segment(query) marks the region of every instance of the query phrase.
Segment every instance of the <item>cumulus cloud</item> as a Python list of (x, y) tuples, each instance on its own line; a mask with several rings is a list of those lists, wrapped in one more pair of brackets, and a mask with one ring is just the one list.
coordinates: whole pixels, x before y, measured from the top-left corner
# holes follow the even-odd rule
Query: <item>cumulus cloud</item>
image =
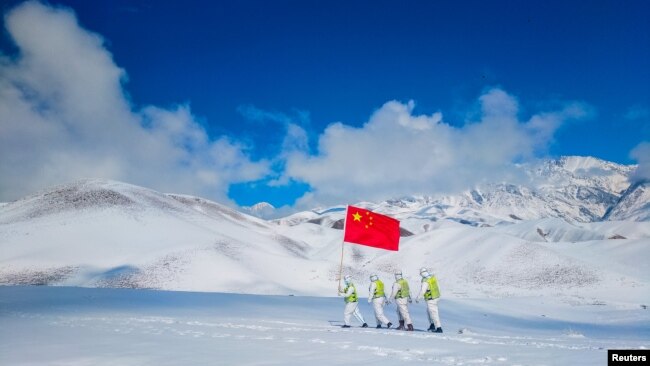
[(247, 147), (226, 137), (211, 139), (197, 121), (186, 104), (164, 109), (153, 105), (136, 110), (130, 103), (123, 88), (126, 72), (115, 64), (101, 37), (82, 28), (71, 10), (46, 6), (38, 2), (25, 2), (5, 15), (5, 27), (20, 51), (15, 57), (1, 56), (0, 61), (0, 200), (10, 200), (51, 185), (89, 177), (117, 179), (166, 191), (195, 193), (221, 200), (227, 200), (226, 192), (231, 183), (260, 179), (269, 173), (269, 161), (252, 161), (247, 154)]
[[(122, 180), (160, 190), (195, 194), (226, 202), (228, 188), (232, 183), (262, 181), (272, 186), (289, 184), (294, 181), (307, 183), (312, 189), (297, 203), (302, 207), (382, 199), (403, 195), (455, 192), (483, 182), (516, 181), (522, 178), (512, 164), (544, 154), (558, 128), (567, 120), (587, 117), (591, 111), (584, 103), (569, 103), (557, 110), (543, 111), (521, 121), (518, 99), (499, 88), (488, 90), (479, 97), (480, 116), (459, 126), (446, 123), (441, 112), (425, 115), (415, 114), (415, 102), (389, 101), (374, 112), (362, 127), (354, 127), (341, 123), (330, 124), (318, 137), (317, 149), (310, 145), (309, 113), (295, 109), (289, 114), (265, 111), (249, 104), (237, 109), (249, 121), (280, 124), (284, 129), (280, 153), (267, 159), (253, 161), (246, 144), (228, 137), (211, 138), (197, 121), (188, 105), (134, 107), (124, 92), (127, 73), (115, 64), (101, 37), (82, 28), (71, 10), (51, 7), (31, 0), (18, 6), (5, 15), (5, 27), (19, 49), (16, 56), (0, 56), (0, 201), (7, 201), (52, 185), (90, 177)], [(649, 156), (640, 146), (635, 156)]]
[(638, 166), (632, 174), (631, 173), (630, 179), (631, 183), (642, 182), (650, 182), (650, 142), (644, 141), (638, 145), (631, 151), (630, 156), (638, 162)]
[(515, 182), (523, 178), (514, 164), (534, 157), (545, 152), (555, 132), (565, 120), (588, 117), (590, 113), (588, 106), (582, 103), (568, 103), (560, 110), (540, 112), (524, 122), (519, 119), (519, 102), (515, 97), (498, 88), (493, 88), (480, 96), (481, 116), (478, 121), (469, 121), (459, 128), (445, 122), (440, 111), (429, 115), (414, 115), (415, 104), (390, 101), (377, 110), (363, 126), (358, 129), (338, 122), (328, 126), (318, 139), (318, 150), (315, 155), (298, 149), (287, 153), (285, 177), (308, 183), (313, 189), (298, 202), (306, 207), (364, 200), (379, 200), (407, 194), (429, 194), (441, 192), (455, 192), (481, 183), (506, 181)]

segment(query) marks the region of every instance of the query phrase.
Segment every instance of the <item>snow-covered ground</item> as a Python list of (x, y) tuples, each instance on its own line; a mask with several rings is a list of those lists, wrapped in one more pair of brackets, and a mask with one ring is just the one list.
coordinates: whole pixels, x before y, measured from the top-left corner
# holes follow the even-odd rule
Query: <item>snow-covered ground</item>
[[(413, 364), (466, 365), (482, 364), (501, 365), (593, 365), (606, 363), (607, 349), (650, 349), (650, 312), (641, 307), (624, 309), (608, 304), (570, 305), (551, 296), (499, 299), (444, 299), (440, 305), (444, 334), (364, 328), (340, 329), (343, 304), (341, 298), (250, 295), (154, 291), (146, 290), (0, 286), (0, 365), (21, 365), (276, 365)], [(427, 327), (424, 305), (414, 303), (411, 308), (416, 328)], [(369, 324), (374, 325), (370, 308), (362, 298), (361, 309)], [(391, 320), (396, 320), (392, 304), (386, 310)]]

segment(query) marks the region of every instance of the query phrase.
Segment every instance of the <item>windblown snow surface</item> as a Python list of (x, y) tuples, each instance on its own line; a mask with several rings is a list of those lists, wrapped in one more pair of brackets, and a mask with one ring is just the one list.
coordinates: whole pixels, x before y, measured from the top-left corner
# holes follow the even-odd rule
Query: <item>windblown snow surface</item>
[[(447, 298), (441, 302), (445, 333), (440, 334), (354, 327), (350, 329), (340, 329), (342, 302), (337, 298), (246, 295), (211, 293), (172, 292), (123, 289), (100, 289), (53, 287), (0, 287), (0, 363), (4, 365), (271, 365), (427, 364), (448, 365), (606, 365), (607, 349), (650, 348), (650, 320), (647, 309), (635, 308), (623, 309), (609, 304), (595, 305), (590, 304), (568, 305), (552, 296), (531, 298), (479, 299)], [(416, 326), (424, 326), (426, 320), (423, 304), (411, 306)], [(361, 301), (361, 310), (369, 319), (371, 310), (365, 301)], [(394, 320), (394, 308), (388, 305), (387, 311)]]
[[(549, 196), (504, 186), (493, 192), (471, 192), (463, 199), (434, 200), (415, 198), (360, 205), (401, 219), (402, 235), (398, 253), (345, 243), (342, 271), (353, 276), (362, 297), (367, 296), (368, 276), (375, 272), (390, 286), (394, 270), (402, 270), (416, 293), (419, 282), (418, 268), (427, 267), (437, 275), (442, 291), (440, 310), (445, 334), (354, 328), (341, 330), (343, 300), (336, 297), (341, 253), (343, 206), (304, 212), (274, 221), (261, 220), (201, 198), (159, 192), (119, 182), (87, 180), (56, 187), (0, 206), (0, 347), (0, 365), (55, 365), (320, 364), (386, 364), (398, 361), (454, 365), (463, 364), (589, 365), (606, 363), (606, 349), (650, 348), (650, 265), (650, 227), (644, 195), (623, 193), (619, 172), (611, 184), (599, 172), (598, 179), (582, 179), (576, 189), (544, 187)], [(428, 328), (423, 304), (411, 304), (415, 328)], [(364, 297), (360, 308), (371, 328), (376, 324)], [(579, 197), (586, 199), (583, 209), (573, 210), (568, 202)], [(587, 217), (603, 216), (609, 208), (610, 220), (585, 221)], [(391, 320), (396, 323), (394, 304), (385, 309)], [(542, 215), (530, 209), (537, 206)]]

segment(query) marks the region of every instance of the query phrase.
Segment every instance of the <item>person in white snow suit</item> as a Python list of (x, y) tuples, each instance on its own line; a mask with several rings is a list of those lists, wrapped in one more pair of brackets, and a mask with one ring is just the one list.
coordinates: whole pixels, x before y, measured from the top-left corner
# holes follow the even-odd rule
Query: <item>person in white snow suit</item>
[(371, 281), (369, 289), (368, 303), (372, 303), (374, 310), (375, 317), (377, 326), (375, 328), (382, 328), (382, 324), (386, 325), (387, 328), (391, 328), (392, 324), (389, 320), (384, 314), (383, 308), (385, 303), (386, 297), (384, 289), (384, 283), (380, 280), (376, 274), (370, 275), (370, 281)]
[(356, 288), (352, 282), (352, 279), (350, 275), (346, 275), (344, 278), (344, 287), (339, 288), (339, 296), (345, 296), (345, 303), (346, 303), (344, 311), (344, 323), (343, 328), (350, 328), (350, 321), (352, 314), (361, 323), (364, 328), (368, 326), (360, 312), (358, 308), (358, 296)]
[(419, 303), (420, 299), (425, 298), (427, 309), (427, 313), (430, 323), (429, 331), (439, 333), (443, 332), (439, 315), (438, 304), (440, 293), (436, 277), (430, 274), (426, 268), (421, 268), (420, 273), (422, 279), (420, 292), (416, 298), (416, 303)]
[(395, 273), (395, 282), (392, 287), (392, 291), (389, 302), (393, 299), (395, 300), (397, 307), (397, 312), (400, 325), (395, 329), (412, 331), (414, 330), (407, 305), (412, 302), (408, 282), (403, 278), (401, 270)]

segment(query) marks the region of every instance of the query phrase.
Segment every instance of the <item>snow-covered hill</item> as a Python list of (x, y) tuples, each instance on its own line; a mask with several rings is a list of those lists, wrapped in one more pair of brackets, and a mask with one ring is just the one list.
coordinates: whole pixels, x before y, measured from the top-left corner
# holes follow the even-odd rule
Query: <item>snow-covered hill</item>
[[(298, 213), (270, 223), (201, 198), (156, 192), (148, 189), (114, 181), (87, 180), (56, 187), (0, 207), (0, 284), (38, 284), (101, 287), (125, 287), (265, 294), (287, 294), (335, 296), (341, 252), (344, 206)], [(376, 272), (389, 283), (394, 270), (401, 269), (410, 281), (418, 282), (417, 269), (427, 266), (438, 274), (444, 295), (449, 298), (557, 295), (576, 303), (609, 302), (625, 307), (650, 302), (650, 270), (637, 261), (650, 255), (650, 222), (612, 221), (586, 223), (553, 217), (531, 220), (509, 219), (502, 214), (490, 216), (479, 210), (445, 207), (424, 198), (375, 203), (363, 202), (357, 204), (401, 219), (402, 235), (399, 252), (389, 252), (362, 246), (345, 244), (344, 271), (351, 274), (361, 284), (365, 284), (370, 273)]]
[(213, 202), (191, 196), (167, 195), (137, 186), (111, 181), (87, 180), (57, 187), (12, 203), (0, 208), (0, 282), (24, 284), (63, 284), (93, 286), (150, 287), (166, 289), (205, 290), (222, 289), (226, 291), (260, 293), (303, 291), (299, 284), (281, 285), (287, 275), (296, 276), (308, 271), (312, 264), (307, 258), (309, 246), (305, 243), (279, 235), (273, 226), (262, 220), (238, 212)]

